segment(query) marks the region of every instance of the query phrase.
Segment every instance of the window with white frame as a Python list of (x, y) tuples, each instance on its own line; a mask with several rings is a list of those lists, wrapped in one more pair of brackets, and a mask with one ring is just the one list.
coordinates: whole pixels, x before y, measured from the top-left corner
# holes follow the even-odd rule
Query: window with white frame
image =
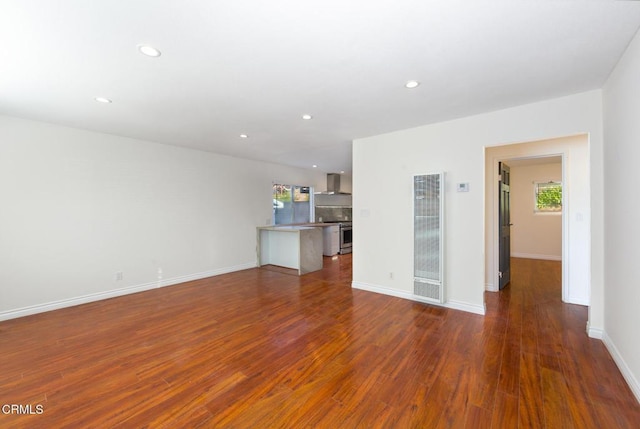
[(535, 199), (534, 210), (535, 213), (562, 213), (562, 182), (550, 181), (548, 182), (534, 182), (534, 195)]
[(273, 184), (273, 224), (309, 223), (313, 221), (313, 192), (311, 187), (294, 185)]

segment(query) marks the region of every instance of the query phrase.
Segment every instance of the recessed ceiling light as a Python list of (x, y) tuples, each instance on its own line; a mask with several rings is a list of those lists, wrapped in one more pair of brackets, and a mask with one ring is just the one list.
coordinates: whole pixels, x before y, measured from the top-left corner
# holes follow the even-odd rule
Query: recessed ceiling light
[(246, 134), (240, 134), (240, 138), (247, 139), (248, 137), (248, 135)]
[(312, 115), (308, 114), (303, 114), (302, 117), (304, 120), (309, 120), (313, 118)]
[(109, 104), (107, 103), (112, 103), (112, 100), (109, 99), (104, 97), (95, 97), (94, 100), (101, 103), (104, 103)]
[(162, 53), (157, 49), (151, 46), (147, 45), (138, 45), (138, 50), (143, 54), (152, 57), (159, 57)]
[(317, 168), (317, 165), (313, 164), (315, 165), (312, 165), (313, 168)]
[(407, 81), (405, 85), (406, 88), (411, 89), (418, 87), (420, 84), (420, 82), (413, 80), (409, 80), (411, 81)]
[(346, 172), (343, 170), (339, 172), (342, 174), (343, 174)]

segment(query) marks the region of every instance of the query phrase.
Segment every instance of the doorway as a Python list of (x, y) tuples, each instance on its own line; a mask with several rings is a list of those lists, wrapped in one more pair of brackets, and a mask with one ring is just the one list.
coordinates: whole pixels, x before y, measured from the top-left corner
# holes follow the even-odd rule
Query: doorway
[[(590, 304), (590, 203), (588, 134), (577, 135), (552, 139), (490, 147), (485, 148), (485, 287), (486, 291), (498, 291), (500, 284), (499, 252), (500, 248), (499, 217), (499, 162), (524, 163), (547, 162), (552, 157), (561, 161), (561, 182), (563, 186), (563, 205), (561, 214), (556, 214), (556, 220), (560, 219), (560, 251), (559, 255), (552, 255), (562, 261), (562, 302), (586, 305)], [(524, 252), (520, 250), (520, 257), (544, 256), (544, 252)], [(512, 234), (518, 226), (512, 214), (510, 223), (514, 223)], [(513, 171), (511, 179), (513, 184)]]
[(499, 247), (499, 290), (503, 289), (510, 281), (512, 277), (510, 266), (511, 257), (540, 260), (562, 261), (562, 183), (563, 171), (562, 156), (540, 156), (503, 160), (499, 161), (499, 211), (498, 215)]

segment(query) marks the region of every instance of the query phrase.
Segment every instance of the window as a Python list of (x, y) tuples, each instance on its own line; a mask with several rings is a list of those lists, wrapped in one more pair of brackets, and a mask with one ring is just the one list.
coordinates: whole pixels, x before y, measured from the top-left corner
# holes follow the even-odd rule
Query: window
[(273, 224), (306, 223), (312, 221), (312, 199), (313, 193), (310, 187), (291, 185), (273, 184)]
[(562, 183), (560, 182), (548, 181), (550, 182), (537, 182), (534, 184), (535, 200), (534, 212), (539, 213), (561, 213), (562, 209)]

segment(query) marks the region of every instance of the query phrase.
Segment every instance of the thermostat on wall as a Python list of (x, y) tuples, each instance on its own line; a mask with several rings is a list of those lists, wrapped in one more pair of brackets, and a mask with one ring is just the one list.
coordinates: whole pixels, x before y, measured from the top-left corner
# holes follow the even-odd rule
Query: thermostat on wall
[(467, 182), (463, 183), (457, 183), (457, 192), (468, 192), (469, 190), (469, 183)]

